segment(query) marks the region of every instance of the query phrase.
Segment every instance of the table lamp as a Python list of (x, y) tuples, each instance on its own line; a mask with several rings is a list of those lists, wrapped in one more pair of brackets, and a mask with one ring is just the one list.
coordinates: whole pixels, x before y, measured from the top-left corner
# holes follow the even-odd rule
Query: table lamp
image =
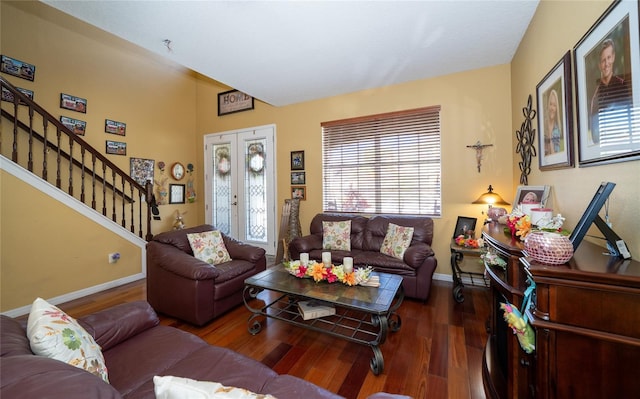
[(474, 204), (488, 204), (487, 219), (485, 223), (492, 222), (491, 208), (495, 205), (510, 205), (508, 202), (504, 201), (502, 197), (498, 194), (493, 192), (493, 188), (490, 184), (487, 192), (482, 194), (478, 199), (472, 202)]

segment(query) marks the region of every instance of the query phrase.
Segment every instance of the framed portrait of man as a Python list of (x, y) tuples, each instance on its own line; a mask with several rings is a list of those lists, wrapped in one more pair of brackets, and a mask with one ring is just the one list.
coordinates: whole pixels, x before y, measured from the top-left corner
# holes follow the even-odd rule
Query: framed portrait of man
[(577, 96), (579, 165), (582, 166), (611, 162), (627, 161), (640, 158), (640, 128), (637, 122), (640, 106), (640, 54), (638, 1), (616, 1), (607, 9), (603, 15), (590, 29), (574, 48)]

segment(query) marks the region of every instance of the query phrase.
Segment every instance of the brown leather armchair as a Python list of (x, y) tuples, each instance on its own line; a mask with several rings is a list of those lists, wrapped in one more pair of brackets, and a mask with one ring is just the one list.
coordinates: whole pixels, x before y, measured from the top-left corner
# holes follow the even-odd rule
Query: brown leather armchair
[(244, 280), (266, 269), (265, 249), (245, 244), (223, 234), (223, 239), (232, 261), (213, 266), (195, 258), (187, 238), (187, 234), (215, 230), (212, 225), (202, 225), (196, 227), (162, 233), (155, 236), (147, 244), (147, 295), (148, 301), (156, 311), (201, 326), (242, 303), (243, 297)]

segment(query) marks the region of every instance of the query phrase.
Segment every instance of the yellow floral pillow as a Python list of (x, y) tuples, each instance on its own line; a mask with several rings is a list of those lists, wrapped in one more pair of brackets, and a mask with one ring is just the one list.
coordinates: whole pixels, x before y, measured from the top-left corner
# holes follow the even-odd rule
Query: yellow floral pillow
[(232, 260), (227, 250), (222, 237), (222, 233), (218, 230), (187, 234), (187, 237), (195, 257), (198, 259), (210, 264), (215, 265), (222, 263), (227, 262)]
[(101, 348), (90, 334), (74, 319), (55, 306), (50, 304), (41, 298), (37, 298), (32, 305), (27, 324), (27, 333), (32, 351), (37, 355), (55, 359), (85, 370), (101, 378), (108, 383), (108, 374)]
[(323, 229), (323, 249), (336, 250), (341, 250), (350, 251), (351, 249), (350, 245), (351, 223), (350, 219), (345, 221), (322, 221)]
[(399, 226), (392, 223), (389, 223), (386, 236), (380, 249), (381, 253), (401, 259), (402, 259), (407, 248), (410, 246), (414, 230), (414, 227), (409, 227)]

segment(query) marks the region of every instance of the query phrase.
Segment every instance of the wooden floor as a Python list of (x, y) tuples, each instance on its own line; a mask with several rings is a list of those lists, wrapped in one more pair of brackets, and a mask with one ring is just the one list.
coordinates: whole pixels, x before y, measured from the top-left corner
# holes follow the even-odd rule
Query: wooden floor
[[(369, 394), (380, 391), (405, 394), (415, 398), (442, 399), (485, 399), (481, 373), (482, 352), (487, 338), (485, 323), (489, 313), (489, 292), (487, 288), (471, 287), (464, 289), (465, 300), (461, 305), (453, 301), (450, 282), (434, 281), (430, 298), (427, 303), (405, 299), (398, 312), (403, 321), (400, 331), (390, 334), (381, 348), (384, 358), (384, 372), (378, 376), (373, 375), (368, 365), (373, 355), (371, 348), (268, 319), (261, 332), (253, 337), (247, 330), (248, 310), (242, 305), (200, 329), (172, 318), (161, 316), (161, 323), (194, 333), (213, 345), (224, 346), (260, 361), (280, 373), (291, 374), (312, 382), (349, 399), (366, 398)], [(117, 304), (146, 298), (145, 280), (133, 283), (58, 306), (74, 317), (79, 317)], [(270, 294), (263, 291), (256, 300), (266, 300)]]

